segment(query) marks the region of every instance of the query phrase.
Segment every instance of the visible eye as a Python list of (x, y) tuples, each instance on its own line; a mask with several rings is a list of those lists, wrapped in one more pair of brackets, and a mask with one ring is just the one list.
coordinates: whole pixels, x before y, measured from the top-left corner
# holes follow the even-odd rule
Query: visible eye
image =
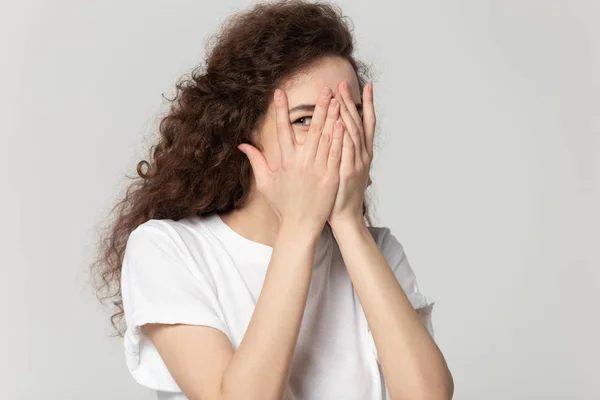
[[(305, 116), (307, 117), (303, 117), (296, 119), (293, 123), (293, 124), (297, 124), (299, 123), (304, 126), (308, 127), (310, 124), (312, 120), (312, 117), (310, 116)], [(308, 123), (305, 121), (309, 120)]]

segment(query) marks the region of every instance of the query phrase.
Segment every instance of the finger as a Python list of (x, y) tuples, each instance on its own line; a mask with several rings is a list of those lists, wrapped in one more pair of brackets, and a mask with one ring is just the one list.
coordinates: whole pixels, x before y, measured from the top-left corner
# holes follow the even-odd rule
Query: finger
[(238, 148), (241, 151), (247, 156), (250, 162), (255, 178), (258, 187), (261, 187), (266, 181), (271, 173), (271, 172), (264, 156), (258, 149), (251, 145), (245, 143), (239, 145)]
[(353, 118), (352, 118), (348, 109), (339, 92), (336, 97), (340, 103), (340, 114), (342, 118), (345, 128), (354, 144), (354, 151), (355, 161), (357, 164), (361, 161), (360, 158), (360, 152), (362, 149), (362, 141), (360, 137), (360, 133), (358, 128), (355, 123)]
[(362, 127), (362, 119), (357, 109), (351, 94), (347, 81), (344, 80), (340, 82), (338, 89), (338, 93), (342, 95), (341, 96), (343, 100), (353, 119), (357, 126)]
[(276, 118), (277, 136), (280, 148), (282, 158), (291, 157), (294, 152), (296, 143), (294, 133), (290, 121), (287, 97), (284, 90), (276, 89), (274, 95), (274, 101), (276, 109)]
[(321, 91), (317, 99), (315, 106), (306, 140), (303, 146), (308, 157), (314, 160), (315, 158), (321, 135), (323, 129), (330, 104), (331, 96), (332, 93), (330, 87), (324, 87)]
[(354, 171), (356, 163), (355, 158), (355, 145), (347, 129), (344, 132), (341, 161), (340, 164), (340, 171)]
[(332, 98), (329, 105), (325, 122), (318, 145), (318, 147), (315, 162), (320, 164), (326, 167), (329, 152), (332, 141), (333, 131), (334, 124), (339, 117), (339, 102), (334, 98)]
[(327, 168), (334, 171), (338, 173), (339, 168), (342, 157), (343, 142), (344, 136), (344, 125), (339, 121), (335, 121), (333, 129), (333, 133), (331, 145), (329, 151), (329, 156), (327, 162)]
[(363, 93), (363, 128), (365, 139), (365, 146), (371, 160), (373, 159), (373, 153), (374, 135), (376, 123), (376, 119), (374, 107), (373, 87), (373, 83), (371, 82), (364, 86)]
[[(366, 143), (362, 126), (362, 118), (359, 113), (352, 97), (348, 83), (345, 80), (340, 82), (339, 87), (339, 92), (348, 110), (358, 129), (360, 139), (360, 150), (358, 147), (356, 148), (359, 159), (363, 153), (367, 154), (366, 149)], [(355, 144), (359, 145), (359, 143)]]

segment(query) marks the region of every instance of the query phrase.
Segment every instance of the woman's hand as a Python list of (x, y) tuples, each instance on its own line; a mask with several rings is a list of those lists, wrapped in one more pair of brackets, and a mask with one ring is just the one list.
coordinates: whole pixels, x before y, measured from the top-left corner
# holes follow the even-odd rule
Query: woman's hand
[(345, 128), (343, 143), (342, 158), (340, 168), (340, 184), (331, 214), (328, 218), (328, 222), (333, 226), (344, 221), (362, 221), (362, 209), (364, 198), (364, 192), (370, 183), (369, 173), (373, 155), (373, 142), (375, 126), (375, 115), (373, 99), (372, 83), (368, 83), (363, 90), (363, 119), (359, 114), (353, 100), (346, 81), (342, 81), (338, 86), (338, 93), (335, 98), (340, 102), (340, 112)]
[(248, 144), (241, 144), (238, 148), (248, 156), (253, 170), (258, 190), (267, 200), (278, 216), (280, 223), (289, 223), (295, 226), (299, 224), (321, 231), (331, 212), (339, 185), (339, 169), (342, 155), (343, 123), (338, 121), (340, 105), (338, 101), (331, 97), (331, 89), (325, 87), (318, 97), (306, 140), (302, 145), (297, 143), (290, 121), (287, 97), (284, 91), (277, 89), (274, 95), (274, 102), (276, 109), (277, 136), (279, 144), (281, 159), (280, 166), (274, 171), (270, 169), (263, 154), (253, 146)]

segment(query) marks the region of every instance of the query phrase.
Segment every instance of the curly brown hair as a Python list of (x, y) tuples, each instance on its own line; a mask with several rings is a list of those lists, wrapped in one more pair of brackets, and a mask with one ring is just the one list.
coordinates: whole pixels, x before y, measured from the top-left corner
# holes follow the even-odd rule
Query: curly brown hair
[[(329, 3), (290, 0), (255, 4), (250, 10), (234, 14), (225, 21), (219, 32), (207, 41), (205, 62), (175, 84), (176, 94), (170, 101), (169, 110), (159, 123), (159, 142), (150, 148), (149, 159), (137, 162), (137, 176), (128, 178), (132, 180), (123, 197), (110, 211), (108, 224), (100, 230), (99, 255), (90, 268), (96, 283), (96, 294), (101, 301), (110, 300), (114, 312), (110, 321), (120, 337), (123, 312), (120, 279), (124, 253), (129, 234), (141, 224), (151, 219), (168, 219), (177, 220), (194, 215), (200, 216), (215, 213), (223, 213), (242, 207), (251, 186), (252, 172), (248, 159), (237, 147), (240, 143), (250, 143), (262, 150), (251, 136), (252, 130), (262, 122), (275, 90), (284, 80), (325, 56), (337, 56), (346, 59), (356, 71), (361, 94), (370, 74), (369, 68), (353, 56), (354, 47), (353, 28), (338, 6)], [(366, 197), (362, 213), (368, 225), (372, 224)]]

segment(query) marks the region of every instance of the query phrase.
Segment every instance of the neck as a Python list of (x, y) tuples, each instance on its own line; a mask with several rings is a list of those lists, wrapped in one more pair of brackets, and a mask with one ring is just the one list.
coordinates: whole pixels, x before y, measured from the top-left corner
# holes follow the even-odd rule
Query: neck
[(259, 193), (253, 187), (245, 205), (239, 209), (234, 210), (220, 215), (223, 221), (234, 231), (244, 237), (250, 240), (273, 247), (279, 231), (279, 220), (269, 204), (263, 196)]

